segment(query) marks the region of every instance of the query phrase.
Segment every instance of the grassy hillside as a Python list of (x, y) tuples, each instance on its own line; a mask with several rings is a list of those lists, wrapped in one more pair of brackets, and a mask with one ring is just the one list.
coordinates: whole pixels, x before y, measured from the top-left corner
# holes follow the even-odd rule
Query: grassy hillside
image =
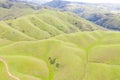
[(43, 10), (35, 12), (31, 14), (14, 19), (7, 20), (3, 21), (0, 21), (0, 76), (0, 80), (119, 80), (120, 78), (120, 32), (104, 31), (102, 30), (106, 30), (82, 18), (80, 18), (74, 14), (67, 12), (62, 12), (55, 10), (51, 10), (43, 9)]
[(40, 11), (33, 14), (32, 14), (18, 18), (10, 20), (2, 21), (0, 21), (0, 37), (3, 38), (15, 41), (28, 40), (39, 40), (44, 39), (61, 34), (67, 33), (71, 33), (81, 31), (86, 31), (101, 30), (105, 30), (99, 26), (96, 25), (75, 15), (71, 13), (67, 12), (62, 12), (54, 10), (50, 10), (44, 9)]
[[(69, 34), (64, 34), (54, 37), (48, 39), (33, 41), (27, 41), (11, 42), (10, 40), (6, 40), (2, 41), (6, 44), (0, 43), (1, 46), (0, 49), (0, 74), (4, 76), (0, 76), (0, 80), (114, 80), (119, 80), (120, 78), (120, 50), (120, 33), (118, 32), (113, 32), (107, 31), (109, 32), (101, 31), (94, 31), (92, 32), (81, 32)], [(115, 38), (111, 40), (111, 36)]]
[(13, 6), (15, 7), (13, 7), (10, 9), (0, 7), (0, 21), (9, 19), (13, 19), (21, 16), (33, 13), (34, 10), (30, 8), (23, 8), (19, 7), (21, 8), (17, 7)]

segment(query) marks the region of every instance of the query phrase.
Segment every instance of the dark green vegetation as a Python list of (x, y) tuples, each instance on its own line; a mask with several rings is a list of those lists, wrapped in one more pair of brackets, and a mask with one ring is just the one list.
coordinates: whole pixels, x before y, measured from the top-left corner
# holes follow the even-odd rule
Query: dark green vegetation
[(76, 2), (72, 2), (60, 0), (54, 0), (50, 2), (49, 2), (43, 5), (45, 6), (49, 6), (54, 8), (58, 8), (64, 11), (69, 11), (73, 12), (86, 19), (95, 23), (96, 24), (97, 24), (111, 30), (120, 30), (120, 22), (119, 24), (120, 20), (120, 13), (119, 15), (120, 11), (120, 4), (106, 4), (108, 3), (104, 4), (105, 3), (101, 4), (103, 3), (99, 4), (85, 3)]

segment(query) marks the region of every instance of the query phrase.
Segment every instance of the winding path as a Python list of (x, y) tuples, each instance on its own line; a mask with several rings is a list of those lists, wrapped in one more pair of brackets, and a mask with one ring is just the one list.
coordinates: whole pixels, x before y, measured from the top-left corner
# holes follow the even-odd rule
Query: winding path
[(0, 57), (0, 61), (4, 63), (6, 70), (9, 76), (15, 80), (21, 80), (19, 78), (11, 74), (9, 69), (8, 66), (7, 62), (3, 59), (5, 58)]

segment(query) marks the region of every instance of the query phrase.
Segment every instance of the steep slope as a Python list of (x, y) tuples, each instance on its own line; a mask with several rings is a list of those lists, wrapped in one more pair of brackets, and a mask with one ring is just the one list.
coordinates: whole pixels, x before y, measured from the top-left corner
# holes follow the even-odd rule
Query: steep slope
[[(53, 37), (49, 39), (34, 41), (26, 41), (14, 42), (5, 46), (1, 47), (0, 48), (0, 68), (2, 72), (0, 72), (0, 74), (4, 74), (4, 76), (0, 76), (0, 80), (114, 80), (112, 79), (119, 80), (120, 78), (120, 33), (118, 32), (113, 32), (107, 31), (109, 32), (101, 31), (95, 31), (93, 32), (81, 32), (69, 34), (63, 34), (59, 36)], [(115, 37), (112, 40), (111, 37)]]
[(67, 33), (71, 33), (81, 31), (86, 31), (101, 30), (105, 30), (99, 26), (96, 25), (75, 15), (71, 13), (66, 12), (62, 12), (54, 10), (52, 10), (44, 9), (39, 12), (37, 12), (33, 14), (25, 16), (15, 19), (3, 21), (0, 22), (0, 37), (15, 41), (20, 41), (25, 39), (30, 40), (39, 40), (44, 39), (61, 34)]

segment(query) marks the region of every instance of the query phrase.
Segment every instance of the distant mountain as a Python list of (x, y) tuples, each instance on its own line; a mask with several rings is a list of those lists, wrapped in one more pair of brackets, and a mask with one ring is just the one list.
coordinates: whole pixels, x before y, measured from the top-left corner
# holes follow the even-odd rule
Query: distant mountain
[(47, 2), (49, 2), (47, 0), (43, 1), (45, 0), (0, 0), (0, 4), (3, 3), (3, 4), (7, 3), (11, 3), (11, 4), (15, 2), (21, 2), (25, 4), (33, 4), (38, 6)]
[(74, 2), (59, 0), (53, 0), (53, 1), (43, 4), (43, 6), (47, 6), (60, 9), (63, 11), (70, 11), (75, 13), (79, 15), (79, 16), (84, 18), (95, 23), (99, 25), (107, 28), (113, 30), (120, 30), (120, 22), (119, 24), (120, 19), (119, 16), (120, 18), (119, 12), (120, 14), (120, 5), (118, 4), (111, 4), (105, 3), (101, 4), (103, 3), (98, 4), (96, 3), (97, 4), (93, 3), (86, 3), (78, 2)]
[(38, 4), (39, 5), (44, 3), (48, 1), (40, 0), (10, 0), (8, 1), (17, 2), (22, 2), (29, 3)]
[(64, 8), (64, 6), (72, 2), (60, 0), (53, 0), (53, 1), (43, 4), (44, 6), (48, 6), (56, 8)]

